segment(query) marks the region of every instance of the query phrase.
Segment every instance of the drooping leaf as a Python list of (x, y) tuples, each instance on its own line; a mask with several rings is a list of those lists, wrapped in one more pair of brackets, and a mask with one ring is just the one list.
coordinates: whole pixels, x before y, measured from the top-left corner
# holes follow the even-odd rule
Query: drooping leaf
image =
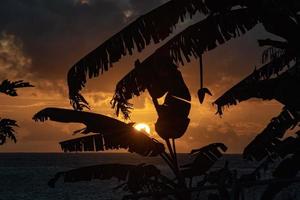
[(57, 108), (46, 108), (34, 115), (33, 119), (37, 121), (44, 121), (48, 119), (59, 122), (70, 123), (82, 123), (86, 125), (86, 128), (81, 132), (86, 134), (91, 132), (96, 134), (65, 141), (60, 143), (63, 150), (71, 152), (76, 151), (101, 151), (109, 149), (119, 149), (121, 148), (128, 149), (128, 151), (137, 153), (144, 156), (156, 156), (163, 152), (164, 152), (164, 145), (156, 140), (148, 136), (144, 133), (135, 129), (131, 124), (127, 124), (116, 119), (94, 113)]
[(243, 156), (245, 159), (261, 161), (264, 158), (275, 153), (278, 155), (283, 155), (287, 151), (284, 147), (284, 143), (280, 140), (284, 135), (287, 130), (295, 126), (299, 121), (299, 116), (294, 112), (290, 110), (284, 109), (280, 114), (280, 115), (272, 119), (265, 129), (252, 140), (250, 144), (244, 149)]
[[(189, 62), (192, 57), (199, 57), (204, 52), (215, 48), (218, 44), (222, 44), (230, 39), (238, 37), (254, 27), (259, 22), (259, 18), (248, 10), (246, 9), (239, 9), (231, 11), (223, 12), (219, 14), (214, 14), (209, 16), (203, 20), (190, 26), (167, 42), (167, 43), (158, 49), (141, 64), (142, 65), (150, 68), (156, 65), (162, 65), (166, 62), (171, 63), (180, 63), (184, 64), (185, 60)], [(90, 63), (84, 60), (80, 61), (82, 66), (76, 65), (68, 72), (68, 79), (69, 91), (71, 102), (74, 108), (81, 110), (83, 107), (88, 105), (84, 97), (80, 94), (80, 90), (85, 86), (87, 73), (90, 78), (98, 76), (101, 68), (98, 64), (93, 64), (92, 67), (85, 67), (86, 63)], [(99, 57), (92, 59), (93, 62), (99, 60)], [(107, 56), (106, 51), (104, 56)]]
[(227, 147), (222, 143), (214, 143), (203, 147), (199, 149), (195, 149), (191, 151), (191, 155), (195, 156), (194, 160), (192, 163), (188, 164), (182, 166), (182, 173), (187, 177), (200, 176), (204, 174), (214, 165), (217, 160), (223, 156), (223, 152), (227, 151)]
[(6, 141), (7, 137), (16, 143), (17, 139), (16, 141), (14, 126), (15, 127), (19, 126), (17, 125), (15, 120), (7, 119), (3, 118), (1, 119), (0, 117), (0, 145), (3, 145)]
[[(286, 54), (274, 59), (259, 69), (254, 71), (254, 72), (238, 83), (226, 92), (213, 103), (217, 105), (217, 113), (222, 115), (224, 106), (229, 106), (238, 104), (238, 103), (249, 99), (254, 97), (263, 99), (267, 100), (276, 99), (276, 92), (274, 87), (281, 87), (289, 81), (289, 77), (292, 78), (295, 83), (299, 80), (295, 72), (298, 64), (295, 65), (294, 69), (290, 69), (289, 72), (284, 72), (283, 74), (279, 74), (284, 68), (288, 67), (290, 62), (295, 58)], [(293, 85), (292, 82), (288, 83)]]
[(160, 170), (153, 165), (148, 165), (142, 164), (138, 165), (120, 164), (103, 164), (101, 165), (97, 165), (85, 167), (80, 168), (62, 172), (58, 172), (47, 184), (51, 187), (55, 187), (56, 182), (62, 177), (63, 177), (65, 183), (69, 182), (90, 181), (97, 179), (102, 180), (108, 180), (116, 177), (119, 181), (125, 182), (125, 184), (122, 184), (123, 189), (128, 190), (131, 192), (135, 192), (142, 191), (146, 187), (153, 186), (151, 180), (159, 179), (160, 174)]
[(10, 96), (17, 96), (17, 92), (16, 89), (21, 88), (28, 87), (32, 87), (34, 86), (27, 82), (25, 82), (22, 80), (12, 82), (8, 80), (4, 80), (0, 85), (0, 93), (2, 93), (6, 94)]

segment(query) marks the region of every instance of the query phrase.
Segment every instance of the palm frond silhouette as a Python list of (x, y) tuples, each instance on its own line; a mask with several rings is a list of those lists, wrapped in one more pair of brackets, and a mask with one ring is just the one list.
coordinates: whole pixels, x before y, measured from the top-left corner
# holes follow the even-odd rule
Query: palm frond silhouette
[[(14, 129), (14, 127), (16, 127), (18, 126), (15, 120), (2, 118), (2, 120), (0, 117), (0, 145), (3, 145), (6, 141), (7, 137), (16, 143), (17, 140), (15, 135), (16, 133)], [(0, 92), (13, 97), (18, 95), (17, 93), (17, 89), (27, 87), (33, 87), (30, 83), (26, 82), (22, 81), (24, 80), (14, 81), (4, 80), (0, 85)]]
[(33, 87), (30, 83), (26, 82), (22, 81), (24, 80), (14, 81), (12, 82), (8, 80), (4, 80), (0, 85), (0, 93), (3, 93), (10, 96), (15, 96), (19, 95), (17, 93), (17, 89), (20, 88), (29, 87)]
[(7, 137), (8, 138), (15, 142), (17, 141), (15, 136), (15, 132), (14, 127), (19, 126), (15, 123), (17, 122), (14, 120), (2, 118), (2, 120), (0, 117), (0, 145), (3, 145), (6, 141)]

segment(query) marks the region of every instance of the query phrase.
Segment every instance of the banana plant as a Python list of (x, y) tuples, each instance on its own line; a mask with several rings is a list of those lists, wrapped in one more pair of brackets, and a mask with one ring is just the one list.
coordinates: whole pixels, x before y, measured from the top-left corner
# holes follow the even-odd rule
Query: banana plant
[[(187, 193), (189, 186), (185, 179), (203, 174), (192, 166), (202, 163), (200, 158), (189, 164), (180, 167), (177, 158), (175, 140), (181, 137), (185, 132), (189, 124), (190, 100), (190, 93), (177, 66), (178, 62), (183, 65), (195, 58), (200, 60), (200, 88), (198, 95), (201, 104), (204, 100), (205, 94), (212, 94), (203, 84), (203, 68), (202, 57), (203, 53), (212, 50), (230, 40), (245, 34), (259, 24), (262, 24), (266, 31), (284, 39), (286, 41), (276, 41), (269, 39), (259, 40), (259, 46), (271, 46), (264, 55), (264, 61), (269, 61), (264, 67), (257, 71), (244, 81), (246, 86), (255, 82), (253, 89), (259, 89), (258, 96), (267, 99), (274, 98), (281, 102), (298, 106), (298, 101), (292, 102), (291, 97), (283, 98), (276, 92), (264, 95), (260, 93), (271, 87), (278, 86), (283, 91), (291, 92), (292, 80), (298, 82), (295, 71), (291, 73), (296, 76), (289, 81), (286, 74), (281, 75), (282, 71), (290, 66), (293, 61), (298, 65), (300, 40), (299, 15), (300, 5), (298, 0), (263, 0), (226, 0), (221, 2), (214, 0), (170, 0), (159, 7), (141, 16), (74, 64), (69, 71), (67, 76), (69, 91), (69, 97), (74, 110), (74, 116), (94, 116), (89, 119), (75, 119), (70, 115), (71, 111), (51, 110), (39, 113), (33, 119), (48, 119), (42, 116), (51, 113), (49, 119), (57, 121), (86, 123), (87, 127), (82, 133), (97, 132), (94, 135), (61, 143), (63, 149), (69, 151), (80, 151), (125, 148), (143, 155), (160, 155), (173, 172), (175, 177), (175, 181), (168, 180), (164, 187), (173, 187), (173, 193), (177, 199), (188, 199), (192, 197)], [(88, 78), (94, 78), (105, 72), (123, 57), (134, 54), (134, 50), (141, 52), (150, 44), (164, 42), (176, 29), (177, 24), (189, 17), (194, 19), (195, 14), (203, 15), (201, 19), (178, 33), (162, 45), (151, 55), (143, 61), (137, 60), (132, 71), (127, 74), (117, 85), (112, 103), (117, 115), (121, 112), (125, 119), (129, 119), (132, 106), (128, 101), (135, 96), (139, 96), (141, 92), (148, 91), (158, 114), (158, 119), (155, 125), (156, 131), (166, 144), (167, 148), (162, 144), (148, 137), (141, 136), (151, 147), (144, 147), (140, 149), (133, 137), (129, 133), (131, 129), (126, 129), (125, 134), (118, 132), (109, 122), (107, 129), (102, 130), (101, 128), (103, 118), (90, 113), (83, 112), (83, 108), (89, 108), (89, 104), (80, 92), (84, 88)], [(224, 105), (231, 105), (249, 98), (255, 91), (249, 95), (239, 91), (241, 87), (237, 87), (232, 98), (232, 92), (227, 93), (225, 98), (217, 99), (218, 112), (222, 113)], [(213, 164), (224, 149), (224, 145), (212, 145), (209, 151), (197, 155), (207, 157), (202, 160), (210, 160)], [(156, 100), (166, 94), (165, 102), (161, 105)], [(126, 140), (114, 139), (121, 137), (130, 137), (134, 142), (130, 143)], [(93, 146), (99, 138), (104, 145)], [(158, 150), (151, 148), (164, 146)], [(152, 175), (148, 179), (156, 179)], [(296, 109), (289, 106), (289, 110)], [(160, 179), (159, 184), (165, 182)], [(122, 124), (127, 127), (131, 124)], [(130, 173), (126, 169), (124, 173)], [(92, 125), (97, 121), (96, 126)], [(277, 79), (273, 80), (274, 75)]]

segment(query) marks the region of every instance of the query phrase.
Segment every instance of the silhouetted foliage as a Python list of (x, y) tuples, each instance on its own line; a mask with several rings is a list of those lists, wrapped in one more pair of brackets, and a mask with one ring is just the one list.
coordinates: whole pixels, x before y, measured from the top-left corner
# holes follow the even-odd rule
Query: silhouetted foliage
[[(283, 104), (293, 108), (295, 107), (299, 107), (299, 95), (295, 94), (295, 88), (290, 86), (297, 86), (300, 81), (299, 77), (297, 73), (300, 64), (296, 63), (293, 67), (289, 67), (290, 62), (296, 58), (285, 54), (275, 58), (265, 65), (251, 74), (226, 92), (214, 102), (218, 107), (218, 113), (221, 114), (224, 106), (236, 105), (240, 102), (247, 100), (251, 98), (260, 98), (264, 100), (268, 100), (275, 99)], [(280, 74), (281, 71), (288, 68), (286, 71)]]
[[(113, 107), (116, 108), (116, 114), (121, 110), (126, 118), (130, 117), (128, 108), (130, 107), (128, 100), (135, 96), (138, 96), (147, 89), (152, 99), (159, 117), (155, 125), (156, 132), (164, 139), (174, 138), (180, 138), (185, 132), (190, 121), (188, 117), (191, 105), (190, 104), (191, 97), (188, 89), (184, 82), (181, 74), (176, 65), (172, 64), (172, 62), (170, 67), (166, 57), (167, 62), (163, 65), (156, 65), (150, 69), (138, 62), (137, 61), (135, 69), (130, 72), (121, 80), (119, 82), (116, 87), (116, 92), (113, 98), (112, 103)], [(157, 99), (165, 95), (166, 94), (164, 103), (160, 106)]]
[(6, 141), (7, 137), (15, 142), (16, 142), (15, 132), (14, 127), (18, 126), (15, 120), (7, 119), (1, 119), (0, 117), (0, 145), (3, 145)]
[[(2, 118), (2, 120), (0, 117), (0, 145), (3, 145), (6, 141), (7, 137), (8, 138), (15, 142), (17, 141), (15, 136), (16, 132), (15, 133), (14, 127), (18, 126), (15, 120)], [(22, 80), (12, 82), (8, 80), (4, 80), (0, 85), (0, 92), (13, 97), (18, 95), (17, 93), (17, 89), (20, 88), (29, 87), (33, 87), (31, 84)]]
[(50, 187), (54, 187), (59, 178), (63, 177), (64, 182), (68, 182), (89, 181), (96, 179), (103, 180), (108, 180), (114, 178), (118, 179), (120, 181), (125, 182), (115, 188), (123, 188), (123, 190), (128, 191), (135, 193), (141, 191), (148, 191), (157, 186), (155, 181), (159, 181), (159, 177), (161, 176), (159, 169), (152, 165), (147, 165), (143, 164), (137, 165), (113, 164), (105, 164), (103, 165), (99, 165), (84, 167), (67, 171), (57, 173), (54, 178), (49, 181), (48, 184)]
[(93, 133), (97, 133), (96, 135), (92, 135), (66, 141), (60, 143), (63, 150), (68, 152), (79, 151), (102, 151), (112, 149), (118, 149), (122, 148), (126, 149), (130, 152), (135, 152), (144, 156), (156, 156), (163, 152), (164, 152), (164, 145), (152, 138), (151, 138), (144, 133), (133, 128), (131, 124), (127, 124), (118, 120), (103, 115), (81, 111), (77, 111), (59, 108), (46, 108), (34, 115), (33, 119), (37, 121), (44, 121), (49, 119), (53, 121), (69, 123), (82, 123), (87, 126), (80, 132), (84, 134)]
[[(273, 172), (273, 176), (276, 178), (282, 178), (289, 179), (296, 177), (300, 169), (300, 144), (299, 131), (296, 138), (293, 137), (289, 137), (279, 142), (274, 151), (277, 155), (278, 155), (283, 159), (275, 169)], [(265, 191), (264, 192), (261, 199), (265, 200), (269, 199), (273, 199), (281, 190), (287, 187), (293, 183), (289, 182), (284, 182), (282, 183), (275, 183), (269, 184)]]
[[(179, 20), (183, 21), (189, 14), (190, 18), (198, 12), (206, 14), (208, 11), (204, 3), (198, 0), (190, 0), (186, 1), (177, 0), (173, 1), (170, 1), (146, 14), (141, 16), (122, 30), (113, 36), (75, 64), (73, 65), (68, 74), (69, 93), (72, 104), (75, 109), (82, 109), (88, 104), (79, 92), (85, 86), (86, 80), (86, 76), (89, 76), (89, 78), (96, 77), (105, 71), (121, 58), (129, 53), (131, 55), (135, 47), (140, 51), (141, 51), (152, 42), (157, 43), (162, 41), (174, 31), (175, 27)], [(169, 13), (167, 18), (163, 20), (160, 17), (166, 13)], [(172, 12), (168, 11), (172, 10)]]
[[(125, 119), (129, 119), (132, 106), (129, 100), (147, 90), (152, 98), (158, 115), (158, 119), (155, 125), (156, 131), (165, 142), (169, 153), (166, 152), (163, 144), (143, 134), (136, 134), (131, 126), (114, 119), (98, 114), (52, 108), (45, 109), (35, 115), (33, 119), (43, 121), (47, 119), (62, 122), (73, 122), (84, 123), (87, 127), (81, 132), (86, 134), (92, 132), (97, 134), (66, 141), (60, 144), (65, 151), (82, 151), (124, 148), (142, 155), (161, 156), (176, 176), (174, 180), (163, 179), (169, 184), (162, 182), (152, 182), (150, 193), (146, 195), (158, 198), (159, 186), (171, 189), (171, 193), (164, 191), (161, 196), (173, 196), (178, 199), (191, 199), (192, 178), (196, 176), (204, 176), (198, 184), (198, 188), (202, 189), (208, 184), (215, 184), (218, 193), (210, 195), (209, 199), (239, 199), (241, 195), (241, 187), (247, 185), (250, 180), (258, 181), (258, 171), (276, 156), (285, 159), (274, 172), (275, 177), (284, 178), (294, 176), (299, 170), (298, 164), (289, 172), (285, 164), (299, 161), (298, 148), (295, 148), (298, 139), (293, 138), (282, 139), (285, 132), (299, 123), (299, 96), (292, 86), (299, 86), (299, 73), (300, 19), (299, 15), (300, 3), (296, 0), (267, 0), (263, 1), (255, 0), (228, 0), (224, 1), (206, 0), (171, 0), (161, 6), (140, 17), (105, 42), (74, 65), (68, 73), (69, 97), (74, 110), (82, 110), (89, 107), (88, 103), (80, 92), (85, 86), (88, 77), (93, 78), (104, 72), (122, 57), (132, 53), (135, 48), (140, 52), (153, 42), (158, 44), (174, 32), (176, 24), (184, 19), (189, 14), (191, 18), (198, 13), (203, 15), (202, 19), (177, 34), (142, 62), (137, 60), (133, 70), (122, 79), (117, 85), (114, 97), (111, 103), (117, 114), (121, 111)], [(225, 145), (221, 143), (212, 144), (192, 152), (197, 157), (189, 164), (179, 167), (175, 145), (175, 139), (180, 138), (185, 132), (189, 124), (189, 118), (191, 95), (177, 67), (178, 63), (184, 65), (193, 58), (200, 58), (200, 89), (198, 93), (199, 102), (203, 103), (205, 94), (212, 94), (203, 84), (203, 72), (202, 53), (211, 50), (231, 39), (235, 38), (254, 28), (258, 24), (262, 24), (266, 31), (284, 39), (286, 41), (275, 41), (270, 39), (258, 40), (260, 46), (270, 46), (263, 54), (262, 61), (266, 64), (239, 83), (214, 102), (218, 107), (217, 113), (222, 114), (223, 107), (233, 105), (254, 97), (266, 100), (275, 99), (286, 106), (280, 115), (272, 120), (270, 124), (245, 148), (244, 157), (260, 161), (265, 159), (262, 165), (250, 174), (240, 177), (228, 167), (228, 163), (222, 168), (215, 171), (209, 172), (214, 163), (220, 158), (227, 149)], [(51, 182), (51, 186), (63, 174), (66, 182), (84, 180), (89, 180), (93, 177), (101, 179), (104, 172), (109, 175), (103, 179), (119, 176), (111, 173), (117, 165), (104, 165), (77, 169), (72, 171), (59, 173)], [(267, 199), (272, 198), (284, 187), (289, 184), (274, 181), (269, 185), (262, 198)], [(137, 185), (136, 183), (148, 183), (150, 177), (142, 175), (133, 179), (133, 189), (128, 189), (132, 192), (142, 191), (143, 184)], [(123, 165), (122, 173), (130, 177), (130, 169), (138, 166)], [(142, 165), (137, 171), (144, 175), (146, 165)], [(157, 99), (166, 95), (165, 101), (161, 106)], [(144, 194), (130, 196), (134, 199), (140, 199)], [(186, 183), (186, 178), (190, 178), (190, 184)], [(125, 184), (129, 188), (130, 180)], [(292, 157), (286, 158), (291, 153)]]
[[(260, 46), (269, 45), (273, 46), (263, 53), (263, 62), (270, 61), (265, 65), (234, 86), (214, 102), (218, 107), (217, 113), (222, 114), (224, 106), (236, 105), (240, 102), (245, 101), (251, 98), (259, 98), (263, 100), (276, 100), (285, 106), (279, 116), (273, 118), (264, 130), (254, 138), (248, 146), (244, 149), (243, 156), (247, 159), (259, 161), (266, 159), (265, 167), (275, 158), (281, 158), (283, 160), (274, 171), (273, 176), (277, 178), (287, 179), (295, 177), (300, 169), (300, 165), (295, 164), (299, 162), (299, 139), (291, 137), (282, 139), (288, 129), (293, 129), (299, 124), (300, 120), (299, 112), (300, 110), (300, 97), (296, 91), (300, 85), (299, 66), (299, 56), (298, 47), (294, 45), (299, 43), (298, 39), (286, 42), (275, 41), (268, 39), (259, 41)], [(262, 200), (272, 199), (284, 188), (290, 185), (293, 181), (284, 181), (282, 182), (273, 182), (268, 185), (261, 198)], [(256, 173), (251, 174), (257, 178)]]
[(228, 149), (227, 148), (223, 143), (215, 143), (208, 145), (199, 149), (195, 149), (191, 151), (190, 155), (194, 157), (195, 157), (193, 162), (192, 163), (181, 166), (182, 172), (185, 177), (189, 177), (190, 178), (203, 175), (214, 165), (216, 161), (223, 156), (222, 151), (224, 152)]
[[(149, 70), (155, 66), (157, 67), (161, 67), (165, 65), (171, 66), (178, 62), (184, 64), (183, 56), (189, 63), (191, 57), (200, 57), (204, 51), (213, 49), (217, 47), (217, 43), (222, 44), (226, 41), (239, 36), (254, 27), (259, 21), (250, 13), (245, 9), (240, 9), (227, 13), (217, 14), (208, 16), (207, 18), (191, 26), (180, 33), (158, 49), (149, 57), (140, 64), (144, 68), (150, 68)], [(94, 68), (92, 63), (88, 68), (88, 61), (82, 67), (74, 66), (69, 72), (68, 76), (70, 97), (74, 108), (81, 109), (87, 105), (87, 103), (83, 97), (79, 92), (85, 84), (86, 80), (85, 77), (90, 70), (90, 77), (98, 76), (100, 72), (96, 72), (102, 68)], [(84, 80), (80, 81), (77, 76), (84, 77)], [(74, 85), (81, 85), (75, 89)], [(80, 70), (84, 69), (84, 71)]]
[[(131, 53), (135, 46), (140, 51), (144, 49), (152, 40), (157, 43), (163, 40), (172, 33), (179, 19), (184, 20), (186, 13), (193, 17), (196, 13), (200, 13), (208, 17), (187, 28), (173, 38), (142, 63), (151, 67), (160, 62), (160, 56), (170, 57), (173, 62), (179, 61), (184, 65), (183, 56), (189, 62), (191, 56), (198, 57), (206, 50), (210, 50), (230, 39), (238, 36), (253, 28), (257, 23), (262, 23), (267, 31), (289, 40), (299, 41), (297, 36), (300, 32), (297, 27), (299, 4), (296, 0), (286, 1), (273, 1), (229, 0), (221, 3), (213, 0), (191, 0), (187, 1), (175, 0), (171, 0), (138, 19), (113, 36), (93, 51), (83, 58), (71, 68), (68, 74), (69, 93), (72, 104), (75, 109), (82, 109), (88, 105), (85, 99), (79, 92), (85, 85), (87, 75), (89, 78), (96, 77), (110, 66), (128, 52)], [(166, 13), (168, 13), (168, 17), (163, 20), (158, 16), (162, 16)], [(296, 43), (291, 43), (293, 47), (297, 47)], [(165, 10), (173, 10), (169, 13)], [(202, 96), (202, 93), (198, 96)]]
[(10, 96), (17, 96), (17, 92), (16, 89), (20, 88), (29, 87), (33, 87), (30, 83), (26, 82), (25, 82), (22, 80), (12, 82), (8, 80), (4, 80), (0, 85), (0, 93), (3, 93)]

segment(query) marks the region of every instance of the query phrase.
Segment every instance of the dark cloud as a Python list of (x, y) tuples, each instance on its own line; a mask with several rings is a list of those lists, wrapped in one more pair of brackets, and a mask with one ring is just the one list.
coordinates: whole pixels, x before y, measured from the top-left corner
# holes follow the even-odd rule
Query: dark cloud
[(135, 13), (137, 15), (142, 15), (157, 7), (167, 1), (165, 0), (155, 0), (149, 1), (133, 0), (129, 0), (128, 2), (132, 9)]
[(29, 71), (31, 64), (31, 59), (24, 55), (22, 47), (22, 42), (20, 41), (13, 35), (3, 32), (1, 33), (0, 34), (0, 80), (21, 78), (22, 79), (26, 77), (27, 79), (29, 76), (28, 71)]
[[(126, 24), (124, 20), (124, 12), (130, 8), (120, 1), (89, 1), (89, 4), (83, 4), (78, 1), (72, 0), (54, 0), (48, 1), (30, 0), (26, 1), (16, 0), (7, 0), (1, 2), (0, 13), (0, 32), (4, 31), (15, 35), (23, 41), (24, 45), (24, 50), (32, 59), (32, 70), (40, 77), (51, 79), (52, 78), (65, 78), (68, 68), (81, 57), (97, 46), (112, 34), (116, 32)], [(148, 3), (143, 6), (139, 5), (132, 8), (134, 13), (143, 13), (135, 10), (136, 9), (146, 8), (150, 5), (149, 1), (142, 1)], [(152, 7), (158, 2), (152, 2)]]
[[(68, 69), (79, 59), (136, 18), (162, 4), (166, 0), (103, 0), (99, 1), (93, 0), (84, 1), (74, 0), (53, 0), (49, 1), (29, 0), (24, 1), (20, 0), (6, 0), (1, 1), (0, 14), (0, 32), (4, 31), (14, 35), (22, 41), (23, 45), (24, 54), (28, 56), (32, 61), (31, 71), (36, 77), (50, 80), (59, 79), (65, 79)], [(205, 58), (207, 79), (207, 85), (219, 79), (225, 72), (234, 76), (242, 74), (247, 74), (260, 60), (256, 42), (257, 36), (268, 37), (262, 26), (243, 38), (224, 45), (216, 50), (205, 54)], [(250, 62), (245, 64), (245, 60)], [(132, 62), (127, 64), (131, 66)]]

